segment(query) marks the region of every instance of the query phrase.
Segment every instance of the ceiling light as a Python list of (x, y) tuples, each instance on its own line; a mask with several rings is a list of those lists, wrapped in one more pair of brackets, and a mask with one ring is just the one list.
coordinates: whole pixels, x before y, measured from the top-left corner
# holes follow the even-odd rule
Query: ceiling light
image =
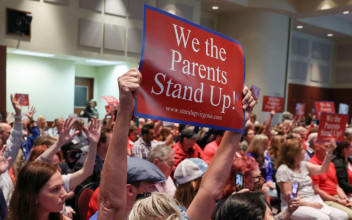
[(297, 29), (303, 29), (303, 26), (301, 25), (297, 25)]
[(90, 63), (100, 64), (111, 65), (115, 65), (119, 63), (114, 61), (99, 60), (93, 59), (88, 59), (90, 60), (85, 60), (85, 62)]
[(343, 14), (349, 14), (349, 11), (343, 11)]
[(218, 10), (219, 8), (219, 6), (212, 6), (213, 11), (214, 10)]
[(332, 33), (328, 33), (327, 35), (328, 37), (332, 37), (334, 35)]
[(52, 54), (38, 52), (34, 52), (21, 50), (15, 50), (11, 53), (15, 54), (24, 55), (32, 56), (47, 57), (53, 57), (56, 55)]

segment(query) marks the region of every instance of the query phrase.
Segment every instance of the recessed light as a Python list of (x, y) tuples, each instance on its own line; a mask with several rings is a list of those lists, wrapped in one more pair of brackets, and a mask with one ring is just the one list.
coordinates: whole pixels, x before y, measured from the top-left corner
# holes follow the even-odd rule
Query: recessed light
[(349, 11), (343, 11), (343, 14), (349, 14)]
[(218, 10), (219, 8), (219, 6), (212, 6), (213, 11), (214, 10)]
[(46, 57), (54, 57), (55, 55), (56, 54), (51, 54), (39, 52), (26, 51), (22, 50), (17, 50), (13, 51), (14, 54), (25, 55), (31, 56)]
[(334, 35), (332, 33), (328, 33), (327, 35), (328, 37), (332, 37)]
[(118, 63), (114, 61), (99, 60), (93, 59), (87, 59), (89, 60), (85, 60), (85, 62), (90, 63), (98, 64), (109, 65), (115, 65)]
[(303, 29), (303, 26), (301, 25), (297, 25), (297, 29)]

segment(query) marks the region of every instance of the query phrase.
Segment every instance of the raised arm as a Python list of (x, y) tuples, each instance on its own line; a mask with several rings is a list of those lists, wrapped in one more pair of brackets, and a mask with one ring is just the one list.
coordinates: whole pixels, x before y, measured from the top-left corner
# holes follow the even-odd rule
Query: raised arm
[(120, 102), (119, 109), (113, 131), (113, 135), (106, 157), (102, 173), (100, 187), (98, 202), (99, 206), (98, 219), (102, 220), (109, 219), (125, 219), (126, 196), (127, 170), (127, 147), (128, 133), (130, 125), (130, 121), (135, 103), (134, 99), (138, 92), (142, 76), (138, 69), (134, 68), (118, 78)]
[(9, 165), (10, 162), (12, 158), (10, 157), (7, 158), (7, 160), (4, 160), (4, 152), (6, 149), (6, 145), (4, 145), (2, 149), (0, 151), (0, 175), (2, 174), (8, 169)]
[[(224, 185), (228, 176), (235, 153), (239, 148), (241, 133), (231, 132), (227, 131), (224, 135), (219, 147), (212, 160), (207, 170), (204, 175), (198, 192), (191, 204), (187, 210), (188, 217), (193, 220), (197, 220), (210, 219), (211, 216), (216, 204), (216, 201), (221, 194)], [(255, 102), (250, 92), (247, 87), (244, 87), (243, 92), (245, 96), (243, 100), (243, 109), (247, 109), (250, 113), (255, 104)]]
[(270, 130), (271, 132), (271, 123), (273, 118), (275, 114), (275, 110), (271, 110), (269, 117), (266, 121), (264, 127), (264, 128), (262, 133), (267, 135), (269, 138), (270, 140), (271, 135)]
[(88, 129), (85, 126), (83, 129), (86, 134), (88, 138), (90, 143), (89, 146), (89, 150), (86, 159), (82, 168), (76, 172), (71, 175), (69, 184), (70, 190), (70, 191), (73, 190), (79, 185), (87, 178), (93, 174), (94, 164), (95, 164), (95, 160), (97, 149), (97, 145), (99, 141), (101, 128), (99, 119), (93, 118), (90, 122)]
[(328, 171), (331, 160), (333, 154), (332, 153), (336, 147), (336, 143), (334, 139), (330, 141), (330, 143), (327, 150), (326, 155), (322, 164), (323, 165), (318, 165), (307, 162), (307, 168), (311, 176), (312, 175), (319, 175), (324, 173)]
[(19, 103), (19, 98), (15, 99), (11, 93), (11, 102), (13, 107), (15, 111), (15, 121), (9, 137), (7, 141), (6, 142), (6, 149), (4, 152), (4, 158), (2, 159), (7, 160), (10, 156), (11, 158), (8, 168), (9, 170), (16, 158), (23, 140), (23, 128), (21, 118), (21, 110), (22, 106)]
[(66, 119), (61, 129), (58, 140), (54, 142), (55, 143), (48, 148), (50, 149), (48, 149), (41, 154), (36, 160), (42, 160), (46, 162), (50, 162), (55, 154), (59, 151), (62, 146), (71, 140), (72, 140), (73, 136), (74, 136), (79, 132), (77, 131), (73, 132), (75, 133), (70, 134), (70, 132), (72, 128), (76, 122), (76, 120), (72, 118), (67, 118), (69, 119)]

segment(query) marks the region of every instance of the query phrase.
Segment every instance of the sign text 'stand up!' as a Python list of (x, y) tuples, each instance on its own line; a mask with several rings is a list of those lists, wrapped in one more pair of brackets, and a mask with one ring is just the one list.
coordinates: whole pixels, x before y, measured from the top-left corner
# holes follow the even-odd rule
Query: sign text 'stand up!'
[(163, 120), (237, 131), (242, 131), (244, 119), (242, 105), (242, 92), (244, 81), (244, 57), (241, 45), (235, 41), (229, 38), (172, 15), (149, 6), (145, 6), (144, 31), (142, 54), (140, 65), (140, 69), (143, 78), (140, 92), (138, 96), (135, 112), (136, 116)]

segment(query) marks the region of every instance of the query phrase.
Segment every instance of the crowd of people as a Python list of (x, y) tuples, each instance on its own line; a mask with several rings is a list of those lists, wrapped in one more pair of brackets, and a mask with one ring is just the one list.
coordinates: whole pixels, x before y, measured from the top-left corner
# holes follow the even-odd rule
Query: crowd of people
[[(98, 120), (96, 111), (92, 112), (96, 103), (92, 100), (87, 108), (93, 113), (86, 116), (89, 120), (78, 117), (65, 119), (59, 116), (49, 129), (44, 115), (36, 117), (36, 108), (28, 108), (28, 112), (23, 113), (20, 103), (11, 94), (11, 101), (15, 113), (12, 121), (0, 123), (0, 219), (22, 220), (27, 219), (47, 220), (52, 219), (126, 219), (134, 220), (145, 219), (225, 219), (280, 219), (284, 220), (307, 219), (352, 219), (352, 204), (350, 195), (352, 194), (352, 127), (347, 126), (344, 142), (337, 143), (333, 140), (327, 143), (317, 143), (318, 122), (311, 114), (307, 118), (297, 117), (287, 112), (282, 114), (282, 122), (272, 126), (272, 119), (276, 113), (272, 110), (265, 123), (259, 123), (252, 111), (256, 103), (247, 87), (243, 87), (243, 107), (246, 121), (243, 133), (187, 125), (133, 117), (133, 111), (142, 76), (138, 69), (132, 69), (118, 78), (119, 96), (119, 107), (107, 113), (102, 121)], [(84, 194), (88, 188), (90, 195)]]

